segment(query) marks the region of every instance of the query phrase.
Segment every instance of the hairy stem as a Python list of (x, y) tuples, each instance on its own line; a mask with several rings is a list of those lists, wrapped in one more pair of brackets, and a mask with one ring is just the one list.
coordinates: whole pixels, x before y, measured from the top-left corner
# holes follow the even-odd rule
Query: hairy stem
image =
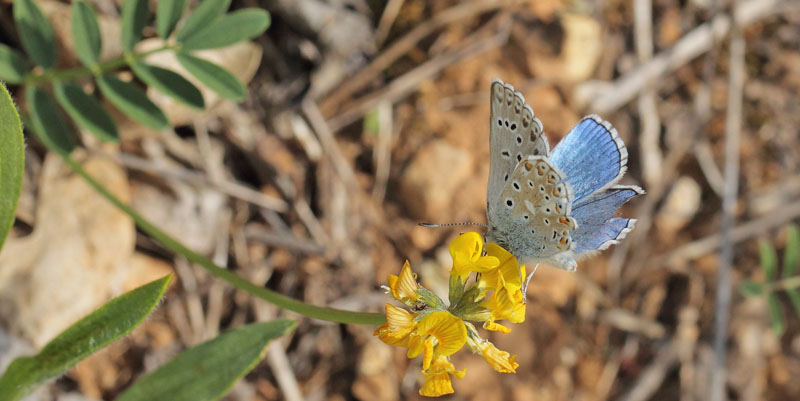
[(24, 77), (23, 82), (26, 85), (65, 80), (72, 80), (87, 76), (97, 75), (123, 67), (148, 56), (166, 50), (175, 50), (179, 47), (176, 45), (165, 45), (157, 48), (139, 53), (135, 53), (127, 52), (117, 58), (89, 67), (79, 67), (64, 69), (51, 69), (38, 72), (32, 71)]
[(216, 265), (209, 259), (189, 249), (184, 245), (154, 225), (116, 197), (105, 187), (84, 170), (82, 166), (67, 154), (51, 149), (62, 157), (65, 162), (91, 186), (110, 202), (133, 219), (138, 227), (160, 243), (166, 248), (185, 257), (191, 262), (199, 265), (215, 276), (224, 280), (239, 289), (284, 309), (292, 311), (306, 317), (341, 323), (372, 325), (381, 325), (385, 320), (385, 315), (377, 313), (363, 313), (310, 305), (295, 299), (256, 285), (226, 269)]

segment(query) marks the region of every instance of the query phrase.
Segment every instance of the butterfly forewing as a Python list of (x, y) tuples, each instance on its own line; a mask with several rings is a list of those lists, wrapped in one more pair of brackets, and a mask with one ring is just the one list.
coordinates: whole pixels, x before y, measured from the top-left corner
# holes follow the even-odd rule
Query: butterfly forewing
[(490, 222), (494, 217), (495, 213), (498, 209), (500, 194), (508, 182), (510, 176), (518, 164), (529, 155), (547, 156), (549, 152), (549, 146), (546, 138), (543, 134), (542, 124), (535, 116), (531, 107), (525, 103), (524, 97), (511, 86), (497, 79), (493, 79), (491, 87), (490, 142), (490, 172), (487, 193), (487, 211)]

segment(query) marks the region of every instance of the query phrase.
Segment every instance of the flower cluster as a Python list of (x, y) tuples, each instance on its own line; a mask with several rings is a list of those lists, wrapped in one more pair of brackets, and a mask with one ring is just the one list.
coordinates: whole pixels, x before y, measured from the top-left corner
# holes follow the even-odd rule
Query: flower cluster
[(502, 373), (514, 373), (518, 365), (509, 353), (498, 349), (490, 342), (481, 338), (473, 322), (482, 322), (485, 329), (507, 333), (510, 329), (496, 322), (504, 320), (514, 323), (524, 322), (525, 314), (524, 296), (521, 290), (525, 270), (509, 252), (495, 244), (484, 245), (480, 235), (471, 231), (457, 237), (450, 245), (450, 252), (453, 259), (449, 285), (449, 304), (445, 302), (432, 292), (419, 285), (407, 261), (398, 275), (389, 275), (387, 291), (398, 301), (409, 308), (401, 308), (386, 303), (386, 322), (373, 333), (386, 344), (408, 348), (407, 357), (412, 358), (422, 355), (422, 371), (426, 380), (419, 391), (420, 395), (433, 397), (453, 393), (450, 374), (461, 379), (465, 374), (465, 369), (456, 370), (449, 357), (466, 345), (474, 353), (480, 353), (495, 370)]

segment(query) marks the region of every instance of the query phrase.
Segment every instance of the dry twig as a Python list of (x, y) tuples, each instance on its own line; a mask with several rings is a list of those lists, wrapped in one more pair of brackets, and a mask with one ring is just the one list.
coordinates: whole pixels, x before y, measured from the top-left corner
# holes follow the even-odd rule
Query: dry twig
[[(641, 66), (611, 83), (588, 82), (578, 87), (576, 93), (580, 103), (585, 104), (592, 100), (589, 109), (594, 112), (602, 114), (608, 114), (618, 109), (629, 102), (651, 84), (662, 81), (664, 77), (712, 48), (714, 41), (727, 35), (731, 29), (731, 18), (727, 15), (719, 15), (710, 22), (699, 26), (681, 38), (670, 50), (660, 53), (649, 62)], [(733, 20), (738, 27), (743, 27), (772, 15), (780, 9), (783, 2), (779, 0), (749, 0), (740, 3), (735, 7)]]
[[(382, 101), (387, 101), (394, 103), (413, 92), (421, 81), (431, 78), (445, 68), (462, 60), (500, 46), (507, 41), (509, 33), (508, 24), (501, 23), (497, 33), (490, 37), (482, 39), (477, 38), (478, 33), (472, 35), (464, 40), (465, 44), (452, 51), (440, 55), (411, 70), (402, 76), (389, 83), (380, 90), (365, 96), (356, 101), (355, 105), (328, 121), (330, 128), (336, 131), (360, 118), (367, 112), (373, 109)], [(504, 15), (501, 20), (505, 20), (508, 15)], [(491, 20), (487, 25), (492, 24)]]
[(358, 91), (362, 89), (373, 80), (385, 69), (416, 46), (419, 41), (441, 28), (457, 21), (497, 9), (507, 4), (503, 1), (488, 0), (465, 3), (452, 7), (434, 16), (429, 20), (421, 24), (404, 36), (396, 41), (356, 75), (334, 90), (321, 102), (320, 107), (324, 115), (329, 116), (342, 104), (352, 97)]
[(738, 196), (739, 164), (739, 147), (741, 134), (743, 89), (745, 78), (745, 42), (738, 28), (734, 26), (730, 46), (730, 59), (729, 88), (726, 121), (725, 150), (725, 189), (722, 207), (722, 226), (721, 231), (722, 247), (719, 258), (715, 317), (714, 350), (715, 356), (709, 397), (710, 401), (723, 401), (727, 399), (725, 389), (728, 325), (729, 320), (731, 296), (731, 266), (733, 259), (733, 243), (732, 233), (736, 203)]

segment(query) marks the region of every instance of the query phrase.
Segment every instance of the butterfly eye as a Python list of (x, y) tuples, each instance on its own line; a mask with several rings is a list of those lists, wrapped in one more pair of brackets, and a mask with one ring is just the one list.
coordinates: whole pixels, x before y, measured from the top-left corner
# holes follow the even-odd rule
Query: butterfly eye
[[(519, 146), (520, 145), (521, 145), (523, 141), (522, 137), (517, 135), (516, 140)], [(515, 129), (516, 125), (514, 124), (512, 124), (512, 130)]]
[(543, 219), (543, 220), (546, 226), (547, 224), (549, 227), (550, 223), (550, 220), (546, 218)]
[(522, 159), (522, 155), (521, 154), (517, 154), (517, 160), (519, 163)]
[(504, 181), (507, 181), (508, 179), (508, 174), (506, 174), (504, 178)]
[[(515, 123), (512, 123), (510, 127), (510, 129), (513, 130), (511, 131), (516, 130), (517, 126)], [(518, 143), (520, 140), (521, 139), (518, 139)]]
[(527, 183), (530, 188), (533, 188), (534, 186), (533, 182), (530, 180), (528, 180)]
[(506, 202), (507, 206), (509, 207), (513, 207), (513, 201), (511, 199), (507, 199)]
[(511, 156), (509, 151), (505, 150), (501, 152), (501, 156), (503, 156), (505, 158), (510, 158), (510, 156)]
[(551, 198), (547, 195), (545, 195), (544, 199), (547, 201), (551, 200), (549, 199)]
[(529, 218), (530, 217), (526, 214), (525, 213), (522, 217), (524, 218), (522, 219), (528, 220)]
[(554, 230), (553, 232), (552, 239), (556, 239), (558, 233), (556, 233), (558, 232)]
[(508, 120), (505, 120), (504, 123), (507, 128), (509, 125), (509, 124)]
[(515, 190), (520, 191), (521, 188), (520, 187), (519, 183), (515, 181), (516, 182), (512, 182), (514, 183), (512, 184)]
[(498, 126), (502, 127), (502, 121), (503, 120), (499, 119), (497, 120)]

